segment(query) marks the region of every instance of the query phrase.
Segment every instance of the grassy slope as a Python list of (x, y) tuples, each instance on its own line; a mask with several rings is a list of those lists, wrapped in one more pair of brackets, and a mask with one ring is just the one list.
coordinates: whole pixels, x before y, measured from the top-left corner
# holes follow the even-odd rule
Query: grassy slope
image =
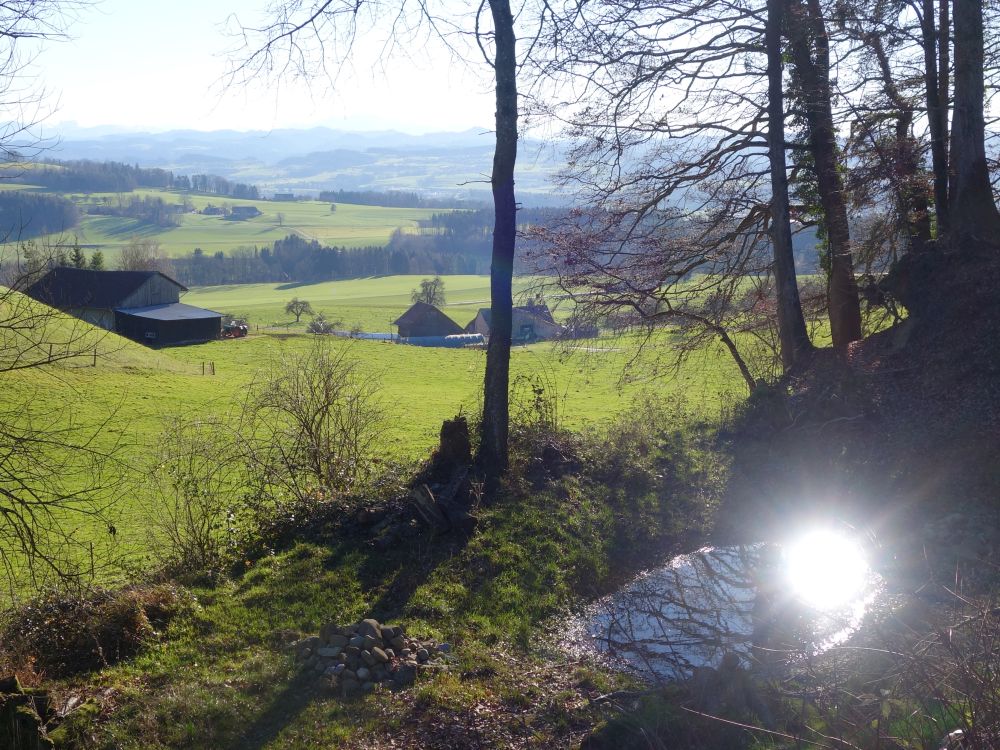
[[(169, 203), (179, 203), (187, 196), (198, 211), (208, 205), (256, 206), (263, 215), (244, 221), (229, 221), (223, 217), (190, 213), (179, 216), (180, 226), (166, 229), (128, 218), (101, 216), (83, 216), (79, 227), (60, 236), (50, 236), (51, 241), (72, 242), (75, 236), (82, 244), (100, 245), (108, 260), (113, 262), (119, 250), (135, 236), (158, 240), (166, 256), (188, 255), (198, 246), (209, 255), (219, 251), (229, 252), (243, 246), (268, 246), (290, 234), (297, 234), (309, 240), (315, 239), (324, 244), (351, 248), (385, 244), (395, 229), (416, 229), (418, 220), (428, 218), (436, 210), (424, 209), (405, 209), (339, 204), (335, 212), (330, 212), (330, 203), (313, 201), (282, 202), (245, 200), (158, 190), (137, 190), (123, 197), (160, 197)], [(70, 194), (85, 213), (87, 202), (93, 198), (117, 200), (117, 194)], [(284, 216), (279, 224), (278, 213)]]
[[(624, 430), (571, 449), (595, 476), (569, 476), (534, 486), (515, 487), (498, 506), (480, 509), (477, 531), (469, 540), (423, 535), (380, 551), (370, 544), (365, 530), (337, 533), (253, 560), (247, 572), (218, 587), (197, 589), (197, 607), (170, 627), (163, 642), (129, 664), (104, 672), (100, 681), (117, 689), (118, 710), (97, 728), (101, 748), (253, 748), (390, 747), (454, 747), (571, 746), (601, 718), (587, 700), (613, 687), (613, 680), (583, 665), (567, 665), (543, 645), (561, 635), (556, 622), (551, 636), (540, 636), (544, 622), (583, 595), (599, 594), (631, 567), (668, 554), (683, 543), (683, 530), (695, 531), (711, 508), (703, 504), (715, 479), (710, 461), (682, 449), (669, 437), (671, 413), (653, 414), (648, 404)], [(459, 658), (451, 673), (423, 677), (415, 688), (398, 694), (380, 692), (348, 702), (299, 672), (281, 645), (330, 621), (346, 623), (367, 615), (406, 624), (410, 632), (452, 642)], [(669, 431), (646, 446), (658, 446), (638, 457), (631, 455), (627, 437), (665, 419)], [(529, 454), (517, 454), (514, 464), (524, 470)]]
[[(60, 418), (95, 423), (114, 415), (101, 440), (123, 442), (122, 457), (134, 471), (131, 488), (112, 516), (118, 531), (116, 542), (129, 555), (147, 544), (147, 532), (143, 519), (148, 466), (155, 458), (149, 450), (170, 417), (229, 413), (237, 408), (254, 373), (268, 359), (306, 350), (315, 340), (309, 335), (259, 335), (241, 339), (154, 351), (112, 335), (103, 338), (97, 368), (85, 357), (69, 366), (6, 375), (5, 399), (31, 395), (39, 411), (58, 404), (70, 407)], [(516, 397), (531, 401), (530, 381), (558, 395), (561, 424), (574, 429), (603, 422), (631, 405), (639, 395), (651, 389), (662, 395), (683, 397), (692, 412), (713, 416), (742, 387), (731, 361), (718, 349), (690, 362), (674, 379), (621, 381), (622, 370), (633, 354), (627, 342), (600, 340), (593, 351), (565, 351), (548, 343), (515, 348), (512, 355), (512, 381)], [(486, 353), (480, 350), (447, 350), (332, 338), (331, 346), (345, 347), (381, 377), (387, 422), (381, 449), (389, 457), (410, 461), (424, 456), (436, 442), (441, 421), (461, 411), (473, 415), (479, 408)], [(418, 277), (390, 277), (315, 285), (338, 304), (329, 306), (348, 320), (367, 321), (383, 310), (399, 315), (409, 303), (408, 294)], [(192, 291), (184, 300), (212, 307), (274, 311), (282, 309), (285, 294), (320, 300), (299, 290), (277, 290), (272, 284)], [(475, 302), (448, 308), (459, 321), (478, 305), (487, 291), (484, 277), (446, 277), (451, 300)], [(90, 530), (94, 538), (107, 540), (102, 526)], [(213, 364), (216, 375), (201, 375), (203, 363), (210, 373)]]
[[(465, 545), (420, 536), (407, 545), (379, 552), (358, 536), (307, 543), (252, 561), (248, 573), (218, 587), (198, 589), (195, 609), (175, 621), (163, 641), (129, 664), (62, 686), (90, 694), (100, 685), (112, 687), (117, 710), (105, 715), (92, 746), (124, 748), (313, 748), (340, 744), (377, 748), (393, 735), (405, 745), (458, 746), (473, 740), (460, 728), (476, 713), (491, 717), (486, 746), (571, 744), (599, 719), (587, 700), (614, 686), (606, 677), (585, 667), (567, 668), (531, 651), (540, 624), (580, 596), (602, 592), (628, 568), (671, 553), (681, 523), (706, 511), (689, 475), (712, 471), (671, 452), (669, 439), (641, 458), (649, 465), (630, 470), (615, 463), (614, 454), (630, 455), (626, 442), (611, 435), (580, 456), (585, 467), (599, 466), (609, 482), (593, 483), (570, 477), (549, 487), (516, 489), (503, 505), (481, 511), (477, 534)], [(98, 365), (8, 376), (12, 388), (37, 388), (51, 402), (73, 403), (75, 416), (97, 418), (117, 407), (116, 426), (130, 445), (130, 461), (139, 469), (147, 459), (163, 418), (173, 413), (220, 413), (234, 406), (257, 365), (271, 356), (308, 347), (314, 339), (303, 335), (254, 335), (249, 338), (153, 352), (111, 336)], [(412, 632), (453, 641), (460, 663), (452, 673), (424, 680), (415, 689), (391, 698), (382, 693), (347, 703), (300, 676), (280, 645), (295, 634), (313, 632), (326, 621), (347, 622), (366, 615), (407, 623)], [(718, 350), (688, 364), (674, 380), (620, 382), (621, 369), (633, 353), (627, 341), (598, 341), (595, 350), (568, 355), (546, 343), (514, 350), (512, 361), (515, 385), (532, 375), (560, 395), (562, 424), (577, 428), (618, 415), (650, 387), (663, 397), (675, 396), (689, 414), (715, 414), (726, 393), (741, 389), (731, 363)], [(346, 346), (382, 374), (390, 422), (386, 451), (399, 457), (420, 458), (434, 443), (440, 421), (460, 409), (475, 411), (485, 358), (482, 351), (429, 349), (333, 339), (332, 346)], [(363, 320), (373, 309), (404, 308), (415, 279), (408, 277), (342, 283), (323, 289), (349, 313)], [(193, 292), (190, 302), (278, 309), (287, 290), (259, 286)], [(119, 542), (138, 554), (146, 540), (140, 498), (144, 474), (139, 471), (134, 491), (119, 509)], [(479, 303), (485, 282), (474, 277), (446, 279), (453, 300)], [(656, 422), (682, 428), (685, 414), (654, 418), (647, 396), (628, 424), (634, 429)], [(203, 361), (215, 362), (216, 376), (200, 375)]]

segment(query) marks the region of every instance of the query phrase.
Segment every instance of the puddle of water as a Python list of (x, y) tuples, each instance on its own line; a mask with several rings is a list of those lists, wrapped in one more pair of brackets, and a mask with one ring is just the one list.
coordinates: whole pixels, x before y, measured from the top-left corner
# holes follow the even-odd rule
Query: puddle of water
[(699, 667), (717, 667), (726, 653), (736, 653), (779, 670), (791, 660), (818, 653), (844, 642), (858, 628), (880, 589), (879, 578), (871, 573), (856, 595), (835, 608), (819, 609), (805, 605), (791, 594), (783, 571), (781, 551), (773, 545), (756, 544), (752, 546), (708, 548), (677, 557), (661, 567), (642, 574), (620, 590), (588, 607), (569, 627), (575, 652), (600, 658), (616, 666), (632, 670), (653, 681), (685, 680)]

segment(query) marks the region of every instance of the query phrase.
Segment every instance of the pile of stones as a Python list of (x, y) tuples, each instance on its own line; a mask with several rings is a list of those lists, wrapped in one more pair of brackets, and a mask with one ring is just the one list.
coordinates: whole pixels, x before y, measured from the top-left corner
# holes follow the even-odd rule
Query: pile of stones
[(376, 684), (383, 683), (396, 688), (403, 688), (412, 685), (420, 671), (447, 669), (447, 656), (451, 651), (450, 644), (419, 640), (407, 637), (402, 626), (381, 625), (376, 619), (365, 619), (346, 627), (330, 624), (321, 628), (319, 635), (305, 638), (293, 644), (297, 660), (308, 670), (314, 671), (345, 697), (373, 690)]

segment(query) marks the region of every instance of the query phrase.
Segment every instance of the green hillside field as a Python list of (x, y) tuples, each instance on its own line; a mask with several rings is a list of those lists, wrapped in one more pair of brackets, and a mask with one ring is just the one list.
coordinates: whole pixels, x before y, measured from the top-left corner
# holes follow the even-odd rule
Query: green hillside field
[[(239, 248), (268, 246), (290, 234), (296, 234), (308, 240), (316, 240), (325, 245), (352, 248), (386, 244), (394, 230), (416, 231), (419, 221), (442, 209), (411, 209), (341, 204), (332, 212), (328, 202), (308, 201), (277, 201), (232, 199), (220, 196), (159, 190), (136, 190), (121, 197), (159, 197), (168, 203), (181, 203), (187, 198), (199, 212), (210, 204), (217, 206), (256, 206), (262, 215), (252, 219), (236, 221), (219, 216), (188, 213), (178, 215), (180, 226), (163, 228), (131, 218), (86, 215), (87, 206), (108, 199), (116, 201), (119, 195), (106, 193), (70, 194), (66, 196), (79, 205), (83, 215), (79, 226), (60, 234), (43, 237), (39, 241), (60, 244), (78, 243), (101, 249), (107, 261), (114, 262), (120, 249), (136, 237), (158, 241), (164, 254), (170, 257), (188, 255), (196, 248), (201, 248), (206, 254), (229, 253)], [(31, 186), (0, 183), (1, 188), (37, 190)]]
[[(111, 334), (98, 334), (96, 363), (92, 353), (51, 367), (5, 373), (5, 405), (29, 400), (34, 417), (54, 425), (62, 421), (95, 424), (108, 420), (96, 443), (120, 443), (119, 459), (127, 470), (126, 486), (111, 516), (119, 532), (114, 542), (129, 555), (147, 546), (148, 479), (155, 469), (157, 437), (169, 422), (179, 417), (220, 416), (237, 412), (257, 371), (275, 358), (307, 351), (317, 337), (298, 331), (252, 333), (249, 337), (154, 351)], [(534, 398), (531, 388), (540, 386), (556, 403), (561, 424), (578, 429), (604, 422), (643, 399), (654, 397), (678, 399), (692, 415), (713, 417), (743, 392), (738, 373), (721, 348), (699, 355), (671, 377), (657, 376), (651, 358), (649, 366), (635, 365), (635, 339), (596, 339), (570, 349), (550, 342), (515, 348), (512, 355), (512, 390), (516, 399), (528, 404)], [(344, 348), (381, 382), (380, 400), (386, 418), (379, 451), (385, 459), (409, 461), (423, 458), (435, 444), (442, 420), (461, 412), (474, 416), (480, 407), (486, 353), (479, 349), (442, 349), (324, 337), (332, 348)], [(408, 294), (418, 277), (392, 277), (316, 285), (315, 294), (263, 285), (194, 290), (184, 298), (187, 303), (237, 310), (260, 310), (264, 320), (283, 307), (284, 297), (296, 291), (316, 305), (358, 320), (400, 314), (409, 304)], [(445, 277), (453, 318), (465, 321), (488, 296), (487, 277)], [(79, 533), (107, 541), (103, 527)], [(665, 333), (656, 347), (669, 346), (669, 334)], [(631, 362), (630, 376), (622, 378), (627, 364)]]
[[(321, 312), (330, 320), (339, 320), (346, 331), (356, 327), (368, 332), (396, 332), (391, 324), (411, 305), (411, 292), (418, 287), (425, 275), (400, 275), (394, 276), (303, 284), (274, 284), (270, 283), (203, 287), (193, 289), (184, 296), (183, 302), (245, 318), (252, 326), (269, 327), (286, 326), (293, 330), (304, 331), (308, 316), (304, 316), (296, 328), (293, 317), (284, 312), (285, 304), (294, 297), (309, 301), (316, 314)], [(443, 311), (464, 327), (473, 319), (480, 307), (489, 307), (490, 283), (487, 275), (454, 275), (444, 277), (446, 300)], [(514, 282), (515, 299), (522, 299), (537, 284), (529, 277), (521, 277)], [(556, 315), (561, 310), (552, 302)]]

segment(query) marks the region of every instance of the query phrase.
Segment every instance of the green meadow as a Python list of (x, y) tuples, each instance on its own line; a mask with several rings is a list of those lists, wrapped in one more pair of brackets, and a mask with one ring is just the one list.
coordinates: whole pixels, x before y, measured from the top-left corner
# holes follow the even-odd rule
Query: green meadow
[[(121, 249), (135, 237), (158, 241), (165, 256), (174, 257), (188, 255), (197, 247), (207, 254), (228, 253), (240, 248), (269, 246), (292, 233), (325, 245), (352, 248), (386, 244), (394, 230), (418, 231), (418, 220), (427, 218), (441, 209), (410, 209), (340, 204), (331, 212), (329, 203), (316, 201), (274, 201), (233, 199), (222, 196), (148, 189), (120, 195), (124, 200), (130, 197), (159, 197), (168, 203), (181, 203), (187, 198), (199, 212), (210, 204), (217, 206), (256, 206), (262, 215), (246, 220), (229, 220), (222, 216), (187, 213), (178, 215), (179, 227), (163, 228), (131, 218), (86, 215), (87, 205), (97, 205), (106, 199), (115, 204), (120, 196), (113, 193), (77, 193), (65, 195), (80, 206), (83, 215), (79, 226), (59, 235), (50, 235), (40, 240), (63, 244), (77, 242), (89, 246), (99, 246), (112, 263)], [(0, 184), (5, 189), (38, 189), (23, 185)]]
[[(284, 313), (285, 304), (294, 297), (309, 301), (314, 311), (332, 320), (340, 320), (346, 330), (356, 327), (369, 332), (396, 332), (392, 324), (411, 304), (411, 293), (427, 275), (401, 275), (396, 276), (303, 284), (255, 284), (201, 287), (192, 290), (183, 297), (184, 302), (244, 318), (252, 325), (263, 327), (289, 326), (294, 329), (294, 317)], [(442, 310), (463, 327), (473, 319), (480, 308), (489, 306), (490, 293), (489, 276), (455, 275), (445, 277), (446, 303)], [(534, 285), (530, 277), (515, 279), (515, 299), (524, 298)], [(297, 330), (304, 330), (308, 316), (303, 316)]]
[[(124, 550), (141, 550), (148, 540), (144, 522), (150, 473), (156, 471), (156, 445), (163, 428), (176, 417), (222, 416), (239, 410), (256, 372), (273, 359), (304, 352), (317, 341), (302, 328), (285, 332), (263, 331), (244, 338), (153, 351), (111, 334), (102, 335), (87, 355), (50, 367), (5, 374), (7, 403), (16, 403), (18, 396), (29, 396), (39, 419), (95, 424), (109, 420), (102, 428), (96, 444), (120, 444), (118, 456), (130, 480), (111, 516)], [(744, 389), (734, 366), (721, 349), (704, 352), (670, 377), (660, 374), (654, 363), (670, 343), (667, 332), (651, 345), (647, 360), (637, 360), (636, 340), (626, 338), (586, 340), (572, 347), (547, 342), (513, 349), (512, 355), (512, 395), (519, 404), (530, 406), (536, 386), (556, 403), (561, 425), (576, 429), (599, 425), (651, 395), (677, 399), (695, 416), (714, 417)], [(411, 461), (424, 458), (436, 443), (441, 421), (460, 412), (474, 416), (480, 407), (486, 353), (480, 349), (439, 349), (324, 336), (330, 346), (345, 349), (381, 382), (380, 398), (385, 419), (380, 449), (384, 459)], [(183, 298), (188, 303), (225, 310), (250, 312), (251, 321), (277, 318), (292, 293), (313, 302), (314, 307), (357, 321), (384, 321), (403, 312), (409, 304), (409, 291), (420, 277), (387, 277), (285, 289), (272, 285), (196, 289)], [(467, 322), (488, 297), (488, 277), (461, 276), (445, 278), (450, 304), (446, 309), (459, 322)], [(103, 528), (90, 531), (102, 539)]]

